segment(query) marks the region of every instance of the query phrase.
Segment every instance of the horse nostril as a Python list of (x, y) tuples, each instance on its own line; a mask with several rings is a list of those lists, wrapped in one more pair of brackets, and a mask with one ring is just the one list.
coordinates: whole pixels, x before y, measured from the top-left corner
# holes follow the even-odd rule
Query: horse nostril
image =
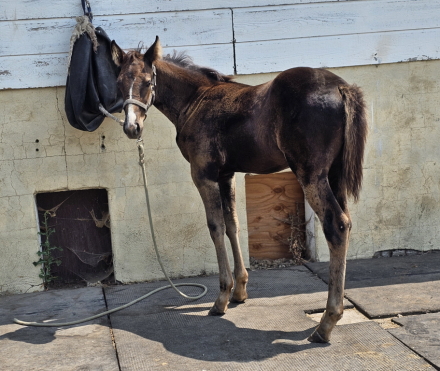
[(140, 126), (137, 122), (136, 124), (136, 135), (139, 135), (140, 131)]

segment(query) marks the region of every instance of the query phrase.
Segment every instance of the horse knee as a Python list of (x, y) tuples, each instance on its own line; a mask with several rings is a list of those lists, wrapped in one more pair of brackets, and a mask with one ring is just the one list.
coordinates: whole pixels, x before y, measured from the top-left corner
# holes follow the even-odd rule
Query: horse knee
[(210, 232), (210, 234), (213, 240), (217, 239), (216, 238), (221, 236), (225, 234), (225, 232), (226, 228), (224, 223), (217, 223), (210, 221), (209, 220), (207, 225)]
[(225, 280), (221, 280), (220, 285), (220, 291), (223, 292), (227, 292), (228, 294), (233, 291), (232, 290), (234, 286), (234, 282), (232, 278), (232, 277), (229, 279)]
[[(228, 274), (225, 276), (220, 277), (220, 285), (219, 283), (220, 294), (218, 295), (223, 296), (225, 295), (230, 296), (228, 295), (232, 292), (234, 285), (234, 281), (232, 275), (233, 274)], [(222, 298), (225, 300), (226, 300), (224, 297)]]
[(347, 215), (343, 214), (336, 216), (332, 210), (327, 209), (324, 217), (323, 225), (323, 229), (326, 240), (334, 246), (339, 246), (345, 243), (346, 239), (346, 235), (350, 232), (351, 228), (351, 220)]

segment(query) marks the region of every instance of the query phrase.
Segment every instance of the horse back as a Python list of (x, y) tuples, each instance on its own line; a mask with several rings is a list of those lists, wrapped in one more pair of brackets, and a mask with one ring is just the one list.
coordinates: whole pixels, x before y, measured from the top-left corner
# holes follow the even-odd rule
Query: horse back
[(274, 80), (256, 87), (237, 83), (220, 83), (212, 88), (198, 107), (190, 123), (186, 124), (185, 131), (181, 133), (179, 146), (188, 159), (193, 154), (205, 152), (226, 171), (233, 171), (259, 173), (268, 173), (278, 171), (287, 167), (286, 154), (294, 152), (296, 157), (305, 157), (306, 152), (310, 155), (314, 147), (319, 146), (320, 152), (332, 146), (339, 147), (331, 152), (337, 152), (342, 144), (342, 131), (344, 108), (338, 86), (346, 84), (344, 80), (326, 70), (307, 68), (295, 68), (280, 73)]

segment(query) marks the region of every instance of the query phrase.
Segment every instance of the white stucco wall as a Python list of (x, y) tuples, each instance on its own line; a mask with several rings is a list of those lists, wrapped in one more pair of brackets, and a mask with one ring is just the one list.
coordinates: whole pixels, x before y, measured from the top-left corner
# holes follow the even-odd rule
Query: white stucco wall
[[(108, 192), (111, 221), (112, 243), (116, 279), (123, 282), (131, 282), (155, 279), (162, 277), (151, 243), (141, 170), (138, 164), (138, 153), (135, 141), (127, 138), (118, 124), (107, 119), (96, 132), (91, 133), (78, 131), (69, 125), (64, 112), (64, 88), (43, 88), (39, 89), (6, 90), (0, 91), (0, 256), (0, 293), (32, 291), (37, 289), (39, 268), (35, 268), (31, 263), (37, 260), (38, 245), (35, 194), (43, 192), (97, 188), (105, 188)], [(146, 153), (146, 162), (152, 208), (158, 244), (170, 275), (174, 277), (217, 272), (216, 254), (206, 226), (204, 209), (198, 192), (191, 180), (188, 164), (181, 155), (175, 142), (175, 127), (153, 107), (145, 124), (144, 136)], [(242, 224), (241, 242), (246, 263), (248, 265), (247, 238), (244, 189), (244, 176), (237, 176), (238, 210)], [(105, 150), (101, 149), (103, 135)]]
[[(80, 132), (69, 125), (64, 114), (64, 87), (0, 91), (0, 257), (0, 293), (33, 291), (40, 282), (37, 269), (31, 263), (37, 259), (38, 244), (35, 194), (41, 192), (96, 188), (104, 188), (108, 191), (111, 220), (112, 243), (116, 278), (124, 283), (162, 278), (151, 243), (141, 175), (135, 141), (126, 138), (119, 125), (107, 119), (95, 133)], [(420, 250), (438, 249), (440, 210), (439, 204), (440, 158), (438, 143), (440, 136), (440, 61), (423, 61), (419, 62), (331, 69), (350, 83), (355, 83), (363, 88), (370, 116), (370, 131), (365, 156), (363, 189), (359, 203), (350, 205), (353, 227), (348, 258), (371, 257), (376, 251), (408, 248)], [(189, 165), (181, 155), (175, 143), (175, 129), (167, 119), (153, 108), (146, 122), (144, 136), (147, 168), (156, 234), (165, 264), (173, 277), (217, 272), (216, 255), (206, 224), (202, 202), (189, 174)], [(248, 260), (244, 176), (240, 173), (237, 177), (237, 202), (241, 227), (241, 243), (246, 265)], [(318, 221), (316, 221), (316, 259), (328, 260), (328, 249)], [(271, 79), (277, 74), (239, 75), (237, 81), (256, 85)], [(100, 149), (104, 135), (105, 150)]]

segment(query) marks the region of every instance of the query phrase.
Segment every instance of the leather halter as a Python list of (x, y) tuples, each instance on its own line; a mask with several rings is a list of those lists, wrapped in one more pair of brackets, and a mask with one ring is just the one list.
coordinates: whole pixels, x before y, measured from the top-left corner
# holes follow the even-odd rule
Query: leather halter
[(153, 76), (151, 82), (151, 88), (150, 98), (146, 105), (142, 102), (138, 100), (130, 98), (124, 101), (123, 106), (124, 109), (126, 105), (131, 104), (137, 105), (145, 110), (145, 114), (147, 114), (148, 109), (154, 104), (156, 91), (156, 69), (155, 65), (152, 65)]

